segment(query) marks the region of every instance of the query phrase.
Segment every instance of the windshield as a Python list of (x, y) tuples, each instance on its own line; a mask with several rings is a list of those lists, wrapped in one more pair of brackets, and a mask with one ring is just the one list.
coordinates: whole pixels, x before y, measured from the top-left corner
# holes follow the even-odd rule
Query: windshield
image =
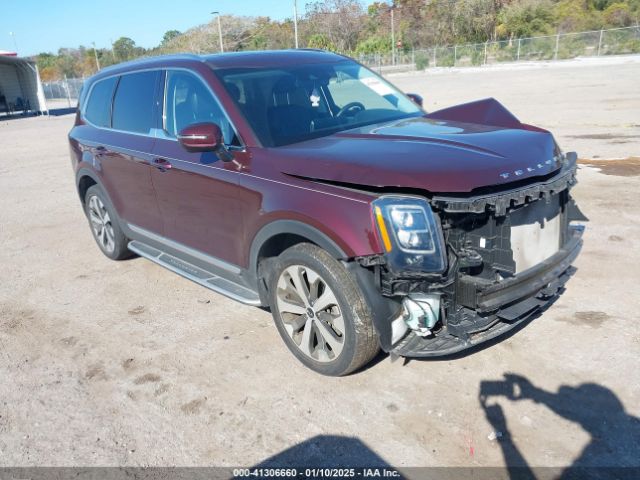
[(218, 70), (216, 73), (264, 146), (282, 146), (369, 124), (385, 122), (423, 113), (415, 104), (382, 78), (357, 63), (346, 60), (332, 64), (317, 64), (268, 68), (238, 68)]

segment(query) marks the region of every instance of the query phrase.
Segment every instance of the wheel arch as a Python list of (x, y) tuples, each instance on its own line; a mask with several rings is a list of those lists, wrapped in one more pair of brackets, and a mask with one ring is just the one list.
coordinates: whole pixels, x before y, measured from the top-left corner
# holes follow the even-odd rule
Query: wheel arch
[(82, 204), (84, 205), (86, 193), (89, 188), (94, 185), (99, 185), (107, 196), (109, 195), (105, 190), (103, 185), (98, 176), (92, 170), (85, 168), (81, 168), (76, 174), (76, 185), (79, 197)]
[(336, 259), (345, 259), (349, 256), (333, 239), (313, 226), (297, 220), (276, 220), (262, 227), (255, 236), (252, 242), (249, 253), (249, 275), (255, 282), (262, 299), (266, 302), (266, 278), (261, 278), (268, 274), (269, 266), (266, 267), (267, 271), (260, 271), (260, 264), (267, 265), (263, 261), (277, 256), (291, 246), (301, 243), (311, 243), (325, 250)]
[(260, 260), (267, 257), (276, 256), (286, 249), (298, 243), (307, 242), (312, 243), (327, 251), (328, 253), (338, 259), (348, 258), (347, 253), (332, 239), (326, 234), (312, 226), (297, 220), (276, 220), (262, 227), (255, 236), (252, 242), (249, 254), (249, 267), (253, 274), (257, 272), (258, 265)]
[(127, 225), (121, 218), (105, 186), (96, 172), (88, 168), (80, 168), (76, 174), (76, 185), (79, 197), (83, 208), (85, 208), (85, 199), (87, 190), (97, 184), (101, 189), (105, 197), (106, 201), (113, 210), (117, 216), (117, 220), (120, 226), (125, 232), (126, 235), (130, 235)]
[[(268, 253), (277, 255), (285, 249), (298, 243), (305, 242), (311, 243), (327, 251), (330, 255), (339, 260), (346, 260), (352, 257), (345, 252), (338, 244), (327, 235), (316, 228), (300, 221), (290, 220), (278, 220), (264, 226), (255, 237), (251, 246), (249, 268), (252, 276), (256, 281), (259, 294), (264, 306), (269, 305), (268, 294), (265, 276), (270, 275), (271, 267), (266, 261), (265, 272), (258, 271), (261, 261), (269, 258)], [(391, 328), (390, 319), (397, 317), (401, 304), (393, 299), (384, 296), (377, 290), (374, 272), (361, 266), (356, 262), (344, 262), (346, 268), (354, 277), (372, 311), (374, 326), (378, 333), (381, 346), (386, 351), (391, 350)], [(284, 242), (288, 239), (291, 243), (278, 243)], [(280, 252), (276, 246), (280, 246)]]

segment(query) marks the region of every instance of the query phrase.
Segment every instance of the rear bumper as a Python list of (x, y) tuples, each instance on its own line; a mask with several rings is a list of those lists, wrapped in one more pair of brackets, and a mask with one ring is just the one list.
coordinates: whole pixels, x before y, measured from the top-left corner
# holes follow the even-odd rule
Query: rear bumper
[(428, 337), (422, 337), (410, 332), (390, 350), (394, 354), (407, 357), (431, 357), (449, 355), (472, 347), (502, 335), (530, 319), (553, 302), (562, 291), (563, 287), (575, 270), (571, 265), (581, 250), (583, 228), (571, 227), (569, 231), (569, 237), (564, 246), (556, 254), (532, 268), (497, 284), (487, 285), (465, 276), (459, 278), (456, 286), (457, 296), (456, 303), (461, 306), (461, 314), (455, 319), (448, 319), (440, 331)]

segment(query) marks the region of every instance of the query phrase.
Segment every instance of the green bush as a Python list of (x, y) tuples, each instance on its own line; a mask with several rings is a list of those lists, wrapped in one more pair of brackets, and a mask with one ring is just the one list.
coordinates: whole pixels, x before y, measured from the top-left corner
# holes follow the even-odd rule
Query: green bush
[(477, 66), (484, 64), (484, 60), (485, 56), (484, 53), (484, 49), (476, 49), (478, 48), (474, 49), (471, 55), (471, 61), (472, 65)]
[(383, 36), (371, 36), (362, 41), (357, 44), (356, 49), (356, 53), (361, 54), (369, 54), (386, 53), (391, 52), (391, 43), (390, 38)]
[(417, 52), (415, 55), (415, 62), (416, 70), (425, 70), (429, 65), (429, 59), (428, 55), (424, 52)]
[(442, 67), (450, 67), (454, 66), (455, 60), (454, 49), (450, 47), (445, 47), (441, 48), (436, 48), (436, 59), (435, 66)]

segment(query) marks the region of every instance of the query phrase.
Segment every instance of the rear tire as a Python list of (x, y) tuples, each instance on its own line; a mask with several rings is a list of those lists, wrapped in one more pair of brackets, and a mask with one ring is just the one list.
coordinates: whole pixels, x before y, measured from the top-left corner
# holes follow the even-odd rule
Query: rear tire
[(87, 191), (85, 197), (85, 212), (95, 241), (104, 255), (113, 260), (122, 260), (132, 257), (133, 253), (127, 249), (128, 241), (121, 228), (119, 220), (115, 211), (108, 200), (102, 188), (98, 185), (93, 185)]
[(324, 250), (312, 244), (302, 242), (286, 250), (277, 258), (269, 282), (269, 300), (276, 326), (287, 347), (305, 366), (323, 375), (334, 376), (346, 375), (369, 363), (379, 350), (378, 336), (373, 326), (371, 311), (355, 280), (342, 264)]

